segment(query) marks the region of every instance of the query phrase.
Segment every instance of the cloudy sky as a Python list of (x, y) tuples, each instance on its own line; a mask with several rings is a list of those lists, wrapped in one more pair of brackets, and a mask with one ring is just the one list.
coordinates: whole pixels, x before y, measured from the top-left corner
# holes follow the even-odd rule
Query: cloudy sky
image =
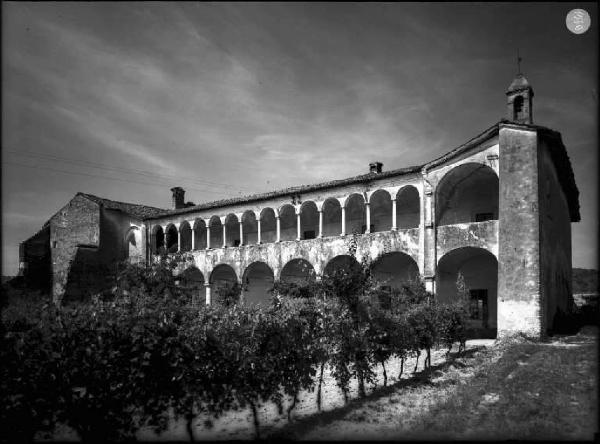
[[(597, 129), (597, 7), (592, 3), (459, 4), (305, 3), (2, 3), (2, 202), (3, 274), (15, 274), (18, 266), (18, 243), (31, 235), (79, 190), (111, 199), (169, 208), (171, 186), (184, 186), (187, 199), (196, 203), (351, 176), (366, 172), (370, 161), (381, 160), (386, 170), (424, 163), (458, 146), (505, 116), (505, 91), (516, 74), (516, 48), (523, 58), (522, 70), (534, 88), (534, 122), (560, 131), (571, 159), (580, 193), (582, 222), (573, 224), (573, 266), (597, 269), (598, 134)], [(565, 15), (575, 7), (585, 8), (592, 16), (592, 28), (582, 35), (575, 35), (565, 28)]]

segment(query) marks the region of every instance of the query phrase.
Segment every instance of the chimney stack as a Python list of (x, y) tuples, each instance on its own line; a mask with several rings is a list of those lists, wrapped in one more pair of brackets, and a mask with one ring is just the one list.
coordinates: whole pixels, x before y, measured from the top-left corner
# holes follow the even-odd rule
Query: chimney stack
[(372, 173), (381, 173), (382, 171), (383, 164), (380, 162), (376, 161), (369, 164), (369, 172)]
[(177, 209), (184, 208), (185, 206), (184, 199), (185, 191), (183, 188), (179, 187), (173, 187), (175, 188), (171, 188), (172, 194), (172, 205), (173, 209)]

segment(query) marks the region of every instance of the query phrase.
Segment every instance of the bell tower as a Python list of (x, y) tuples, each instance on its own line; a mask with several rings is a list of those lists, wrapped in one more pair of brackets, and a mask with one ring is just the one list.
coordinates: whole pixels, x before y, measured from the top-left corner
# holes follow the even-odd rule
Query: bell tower
[(534, 92), (532, 88), (527, 80), (521, 72), (520, 67), (521, 58), (518, 56), (518, 72), (508, 89), (506, 93), (507, 97), (507, 120), (517, 123), (533, 124), (533, 106), (532, 108)]

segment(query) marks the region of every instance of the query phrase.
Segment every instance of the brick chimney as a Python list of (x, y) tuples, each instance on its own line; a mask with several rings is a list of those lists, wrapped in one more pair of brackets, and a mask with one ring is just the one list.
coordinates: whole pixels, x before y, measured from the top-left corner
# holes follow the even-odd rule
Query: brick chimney
[(382, 171), (383, 164), (380, 162), (376, 161), (369, 164), (369, 172), (372, 173), (381, 173)]
[(173, 209), (177, 209), (184, 208), (185, 206), (184, 199), (185, 191), (183, 188), (179, 187), (173, 187), (175, 188), (171, 188), (172, 194), (172, 205)]

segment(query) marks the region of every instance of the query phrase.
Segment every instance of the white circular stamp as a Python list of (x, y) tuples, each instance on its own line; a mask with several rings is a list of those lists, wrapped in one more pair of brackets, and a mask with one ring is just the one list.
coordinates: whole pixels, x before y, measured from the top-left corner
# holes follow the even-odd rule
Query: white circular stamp
[(578, 34), (582, 34), (588, 30), (591, 24), (591, 20), (590, 16), (586, 10), (582, 9), (573, 9), (567, 14), (566, 19), (566, 25), (569, 30), (573, 33)]

